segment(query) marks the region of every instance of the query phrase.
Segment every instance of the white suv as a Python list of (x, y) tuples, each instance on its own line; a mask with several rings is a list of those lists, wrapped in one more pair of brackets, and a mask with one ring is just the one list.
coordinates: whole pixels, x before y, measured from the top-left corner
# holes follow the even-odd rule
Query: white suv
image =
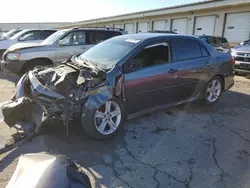
[(0, 41), (0, 58), (4, 52), (11, 46), (15, 44), (20, 42), (25, 43), (29, 42), (30, 43), (39, 43), (43, 41), (45, 39), (52, 34), (58, 30), (55, 29), (26, 29), (24, 30), (19, 32), (13, 36), (8, 39), (9, 40), (4, 40)]

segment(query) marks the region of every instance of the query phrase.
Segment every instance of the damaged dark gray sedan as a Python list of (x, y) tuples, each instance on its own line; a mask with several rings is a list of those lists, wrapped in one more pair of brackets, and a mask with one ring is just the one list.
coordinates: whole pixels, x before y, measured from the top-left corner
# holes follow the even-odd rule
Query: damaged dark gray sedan
[[(128, 119), (157, 110), (197, 100), (201, 100), (206, 104), (213, 104), (218, 101), (221, 93), (231, 88), (234, 83), (234, 78), (232, 60), (231, 55), (219, 52), (215, 50), (211, 46), (200, 40), (194, 37), (168, 34), (151, 33), (149, 34), (139, 34), (119, 36), (103, 42), (90, 49), (84, 53), (73, 57), (60, 65), (51, 67), (38, 67), (23, 76), (17, 84), (17, 92), (15, 98), (20, 104), (19, 111), (22, 111), (22, 103), (40, 106), (40, 120), (41, 124), (36, 122), (37, 126), (36, 132), (38, 132), (43, 121), (53, 118), (62, 119), (65, 125), (68, 126), (68, 121), (73, 118), (81, 117), (82, 125), (85, 132), (90, 136), (97, 139), (107, 138), (113, 136), (122, 126), (122, 121)], [(4, 116), (8, 113), (3, 111)], [(29, 114), (33, 113), (32, 109)]]

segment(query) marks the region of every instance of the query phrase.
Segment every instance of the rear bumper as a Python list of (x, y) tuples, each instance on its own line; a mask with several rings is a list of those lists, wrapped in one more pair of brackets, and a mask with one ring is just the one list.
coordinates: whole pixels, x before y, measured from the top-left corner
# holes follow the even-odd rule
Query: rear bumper
[(236, 65), (235, 63), (234, 68), (235, 72), (244, 73), (250, 73), (250, 62), (238, 61), (236, 61)]
[(17, 61), (9, 61), (3, 60), (0, 62), (1, 68), (4, 72), (5, 71), (15, 74), (18, 74), (16, 75), (20, 74), (22, 69), (25, 62), (23, 61), (15, 60)]

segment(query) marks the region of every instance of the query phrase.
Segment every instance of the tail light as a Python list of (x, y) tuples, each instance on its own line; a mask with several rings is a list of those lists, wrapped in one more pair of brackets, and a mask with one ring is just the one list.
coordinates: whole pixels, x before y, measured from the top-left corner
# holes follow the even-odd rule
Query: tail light
[(234, 64), (236, 63), (234, 57), (232, 57), (232, 65), (236, 65)]

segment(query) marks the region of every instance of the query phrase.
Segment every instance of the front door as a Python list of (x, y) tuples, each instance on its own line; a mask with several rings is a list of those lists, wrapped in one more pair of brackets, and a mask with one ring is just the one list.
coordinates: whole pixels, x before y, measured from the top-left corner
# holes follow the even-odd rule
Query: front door
[(56, 52), (56, 58), (55, 63), (61, 63), (61, 62), (66, 60), (72, 56), (73, 55), (79, 54), (85, 51), (92, 46), (86, 43), (86, 38), (85, 31), (72, 31), (61, 39), (58, 43), (58, 46)]
[(136, 56), (125, 64), (126, 69), (125, 80), (126, 106), (128, 114), (132, 114), (141, 111), (159, 107), (169, 103), (175, 102), (179, 100), (174, 93), (178, 91), (178, 84), (179, 82), (178, 77), (177, 64), (171, 63), (172, 55), (172, 48), (170, 42), (161, 42), (151, 45), (147, 46), (140, 51)]

